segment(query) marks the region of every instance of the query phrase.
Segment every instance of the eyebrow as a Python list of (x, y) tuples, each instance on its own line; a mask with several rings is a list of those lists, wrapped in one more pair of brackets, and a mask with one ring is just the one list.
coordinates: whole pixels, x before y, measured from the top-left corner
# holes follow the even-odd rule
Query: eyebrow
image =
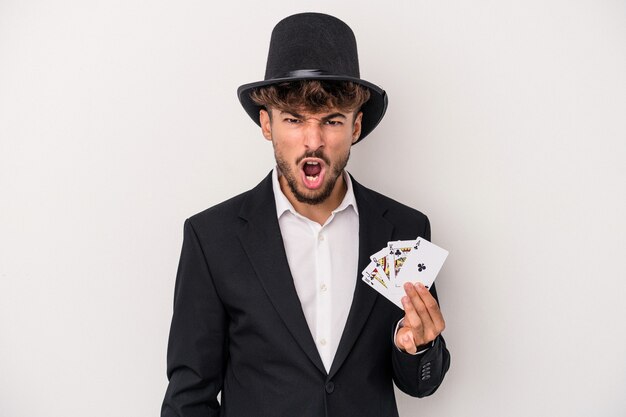
[[(347, 119), (345, 115), (341, 113), (337, 112), (325, 116), (321, 118), (322, 121), (326, 121), (337, 117), (340, 117), (344, 119)], [(306, 117), (296, 112), (285, 110), (284, 110), (280, 112), (282, 113), (280, 114), (287, 114), (299, 119), (303, 119)]]
[(342, 117), (340, 118), (346, 119), (345, 115), (341, 114), (343, 113), (333, 113), (322, 118), (322, 120), (326, 121), (337, 117)]

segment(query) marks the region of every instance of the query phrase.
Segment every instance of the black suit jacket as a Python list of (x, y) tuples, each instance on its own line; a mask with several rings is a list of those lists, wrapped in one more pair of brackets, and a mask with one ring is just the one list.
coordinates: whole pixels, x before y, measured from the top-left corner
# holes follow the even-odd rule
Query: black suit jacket
[[(439, 386), (449, 366), (450, 357), (442, 337), (424, 354), (413, 356), (398, 351), (393, 344), (392, 335), (395, 324), (403, 315), (402, 311), (356, 277), (357, 283), (349, 316), (330, 371), (326, 372), (305, 319), (290, 272), (277, 219), (271, 179), (270, 174), (254, 189), (188, 218), (184, 226), (184, 239), (175, 288), (174, 310), (168, 346), (167, 371), (169, 382), (162, 409), (162, 417), (184, 416), (275, 417), (385, 417), (398, 416), (392, 381), (407, 394), (420, 397), (432, 394)], [(430, 240), (429, 221), (423, 214), (364, 187), (352, 180), (359, 213), (359, 272), (367, 266), (370, 255), (386, 245), (389, 240), (413, 239), (419, 235)], [(221, 390), (221, 406), (216, 398)]]

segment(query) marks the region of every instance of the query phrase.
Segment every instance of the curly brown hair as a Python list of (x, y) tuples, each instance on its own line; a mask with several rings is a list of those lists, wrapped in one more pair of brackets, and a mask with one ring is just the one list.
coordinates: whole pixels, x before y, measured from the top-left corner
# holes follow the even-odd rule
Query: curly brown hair
[(369, 89), (357, 83), (346, 81), (304, 80), (298, 80), (271, 85), (254, 89), (250, 94), (251, 99), (258, 105), (266, 109), (273, 108), (281, 110), (297, 110), (315, 113), (337, 109), (344, 112), (357, 112), (370, 97)]

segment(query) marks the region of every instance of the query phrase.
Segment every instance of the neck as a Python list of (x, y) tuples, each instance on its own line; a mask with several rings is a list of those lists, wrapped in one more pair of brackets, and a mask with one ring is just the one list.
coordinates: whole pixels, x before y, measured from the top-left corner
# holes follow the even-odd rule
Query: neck
[(328, 220), (332, 213), (342, 202), (347, 192), (347, 186), (343, 174), (338, 177), (331, 194), (326, 200), (318, 204), (312, 205), (298, 201), (291, 191), (286, 181), (283, 176), (279, 176), (279, 183), (282, 191), (297, 212), (303, 216), (322, 225)]

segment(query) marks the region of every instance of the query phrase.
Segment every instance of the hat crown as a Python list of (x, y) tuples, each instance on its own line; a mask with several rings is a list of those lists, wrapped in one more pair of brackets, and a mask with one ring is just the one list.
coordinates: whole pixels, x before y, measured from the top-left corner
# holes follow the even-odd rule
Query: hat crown
[(360, 141), (368, 135), (381, 121), (387, 109), (388, 99), (384, 90), (380, 87), (360, 78), (356, 40), (354, 34), (348, 25), (339, 19), (329, 15), (318, 13), (300, 13), (285, 18), (277, 24), (272, 32), (264, 80), (241, 85), (237, 90), (237, 95), (244, 109), (255, 123), (260, 126), (260, 112), (264, 108), (251, 99), (251, 92), (257, 89), (281, 83), (308, 80), (318, 80), (356, 83), (368, 89), (371, 93), (370, 98), (360, 109), (363, 114)]
[(277, 24), (272, 32), (265, 74), (265, 80), (286, 77), (303, 70), (314, 70), (323, 73), (360, 78), (356, 39), (350, 27), (338, 18), (329, 15), (318, 13), (300, 13), (288, 17), (282, 20)]

